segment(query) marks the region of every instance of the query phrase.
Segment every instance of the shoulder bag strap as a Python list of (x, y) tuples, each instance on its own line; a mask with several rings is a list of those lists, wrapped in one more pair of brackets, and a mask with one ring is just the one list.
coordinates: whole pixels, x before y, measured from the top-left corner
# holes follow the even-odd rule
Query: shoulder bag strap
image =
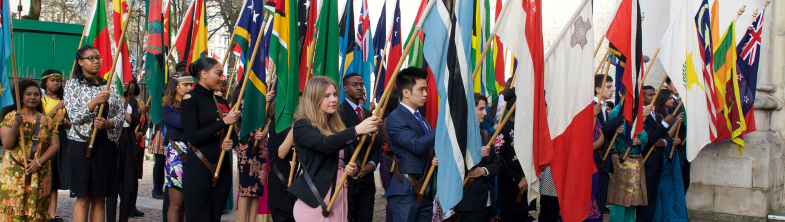
[[(307, 172), (307, 167), (304, 166), (304, 162), (300, 161), (306, 169), (305, 171), (304, 169), (302, 174), (309, 188), (317, 201), (322, 208), (322, 214), (324, 217), (328, 217), (331, 213), (326, 210), (327, 206), (316, 187), (309, 175), (308, 170)], [(333, 188), (335, 183), (333, 181)]]

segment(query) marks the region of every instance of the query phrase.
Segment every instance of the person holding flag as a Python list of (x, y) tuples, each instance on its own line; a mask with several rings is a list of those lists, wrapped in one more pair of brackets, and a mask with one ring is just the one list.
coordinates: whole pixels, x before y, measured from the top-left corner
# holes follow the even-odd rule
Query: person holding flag
[[(65, 85), (65, 109), (73, 123), (68, 135), (69, 140), (67, 149), (71, 152), (69, 163), (72, 171), (70, 180), (71, 196), (77, 198), (76, 205), (74, 209), (74, 221), (88, 221), (88, 212), (92, 221), (105, 221), (105, 198), (111, 195), (116, 195), (119, 189), (117, 169), (118, 148), (116, 144), (120, 136), (120, 130), (125, 117), (124, 113), (125, 109), (121, 103), (116, 84), (112, 84), (108, 90), (104, 90), (107, 80), (98, 75), (102, 66), (101, 62), (104, 58), (99, 54), (99, 50), (93, 46), (87, 45), (79, 49), (76, 54), (77, 63), (74, 69), (73, 78), (67, 81)], [(90, 140), (90, 136), (93, 132), (94, 124), (97, 131), (92, 150), (92, 157), (86, 156)], [(102, 104), (107, 104), (102, 116), (97, 116), (98, 110)]]
[[(70, 129), (71, 123), (65, 112), (63, 99), (64, 93), (62, 81), (64, 76), (59, 71), (50, 69), (43, 72), (40, 87), (45, 90), (42, 99), (44, 110), (48, 117), (58, 122), (58, 126), (57, 133), (61, 147), (67, 147), (67, 133), (66, 129)], [(52, 172), (52, 190), (56, 191), (52, 193), (49, 215), (56, 221), (60, 218), (57, 213), (57, 190), (69, 190), (69, 185), (70, 169), (68, 166), (68, 159), (69, 157), (67, 149), (60, 149), (57, 154), (53, 157), (51, 170)]]

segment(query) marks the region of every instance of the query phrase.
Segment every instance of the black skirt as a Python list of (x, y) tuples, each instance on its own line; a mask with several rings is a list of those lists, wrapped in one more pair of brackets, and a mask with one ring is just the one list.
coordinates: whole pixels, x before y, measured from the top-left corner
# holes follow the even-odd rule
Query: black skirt
[(119, 188), (117, 170), (118, 148), (116, 143), (108, 139), (106, 130), (98, 130), (91, 159), (86, 157), (86, 152), (89, 142), (85, 142), (70, 140), (68, 146), (70, 153), (69, 164), (71, 168), (70, 183), (70, 196), (80, 198), (86, 197), (93, 198), (104, 198), (113, 194), (117, 195)]
[(64, 128), (60, 125), (58, 136), (60, 146), (58, 151), (51, 160), (51, 190), (69, 190), (70, 180), (70, 171), (68, 150), (68, 141), (67, 134)]

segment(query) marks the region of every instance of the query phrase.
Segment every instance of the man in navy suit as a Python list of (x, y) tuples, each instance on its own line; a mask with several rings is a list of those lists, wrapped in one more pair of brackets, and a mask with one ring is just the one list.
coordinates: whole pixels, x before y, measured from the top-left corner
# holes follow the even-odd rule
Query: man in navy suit
[[(435, 132), (428, 123), (416, 109), (425, 105), (427, 93), (427, 84), (426, 79), (428, 74), (425, 70), (417, 68), (407, 68), (400, 71), (395, 83), (402, 93), (401, 104), (387, 118), (386, 128), (389, 138), (389, 145), (395, 154), (396, 168), (391, 183), (384, 196), (387, 200), (393, 214), (393, 222), (420, 222), (431, 221), (432, 217), (433, 199), (430, 195), (431, 183), (423, 185), (424, 176), (431, 165), (431, 161), (433, 157), (433, 148), (435, 140)], [(420, 203), (416, 202), (416, 194), (422, 186), (426, 186), (425, 194)]]

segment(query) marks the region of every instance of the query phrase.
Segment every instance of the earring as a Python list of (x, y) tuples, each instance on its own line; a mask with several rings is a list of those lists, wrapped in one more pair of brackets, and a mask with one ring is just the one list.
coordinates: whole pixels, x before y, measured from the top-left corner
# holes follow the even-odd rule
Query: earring
[(206, 79), (206, 77), (203, 77), (203, 79)]

